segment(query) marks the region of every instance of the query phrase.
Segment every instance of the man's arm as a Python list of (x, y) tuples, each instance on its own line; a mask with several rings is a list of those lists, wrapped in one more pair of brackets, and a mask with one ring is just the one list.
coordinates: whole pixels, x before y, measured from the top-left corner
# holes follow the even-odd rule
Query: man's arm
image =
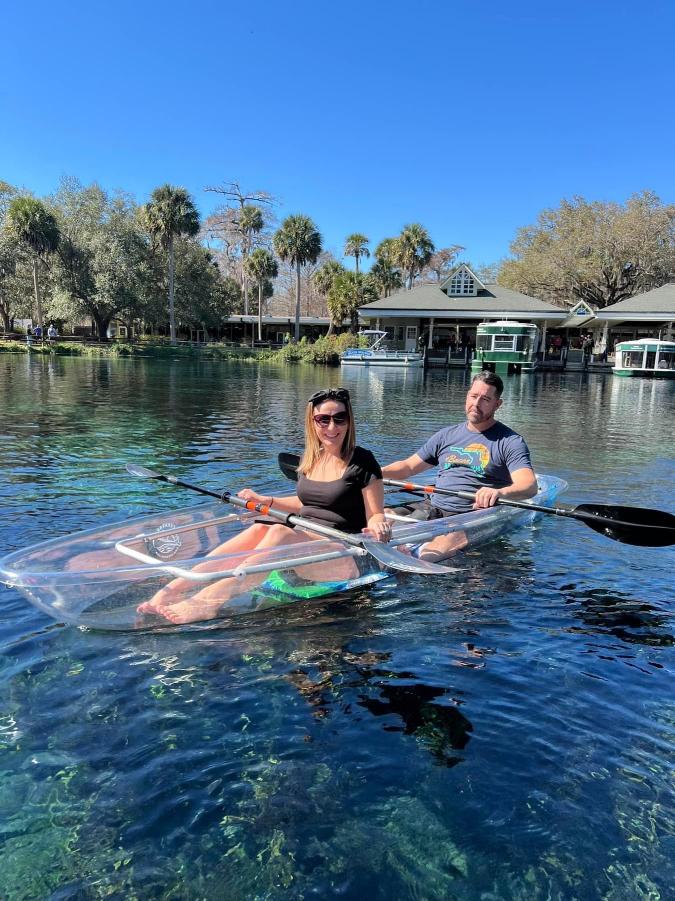
[(383, 478), (406, 479), (432, 467), (432, 464), (426, 462), (416, 453), (404, 460), (397, 461), (382, 467)]
[(500, 488), (492, 488), (486, 487), (482, 488), (476, 493), (474, 505), (477, 508), (483, 508), (495, 505), (500, 498), (516, 500), (529, 498), (535, 495), (537, 491), (536, 477), (532, 469), (524, 467), (510, 473), (512, 481), (511, 485)]

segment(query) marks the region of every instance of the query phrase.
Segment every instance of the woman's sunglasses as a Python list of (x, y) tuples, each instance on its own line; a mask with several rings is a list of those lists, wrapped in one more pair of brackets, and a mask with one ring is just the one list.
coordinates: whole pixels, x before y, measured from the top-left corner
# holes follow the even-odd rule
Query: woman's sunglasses
[(318, 414), (313, 416), (312, 418), (315, 423), (321, 427), (328, 427), (331, 421), (338, 426), (344, 425), (349, 421), (349, 417), (348, 413), (343, 411), (335, 414)]

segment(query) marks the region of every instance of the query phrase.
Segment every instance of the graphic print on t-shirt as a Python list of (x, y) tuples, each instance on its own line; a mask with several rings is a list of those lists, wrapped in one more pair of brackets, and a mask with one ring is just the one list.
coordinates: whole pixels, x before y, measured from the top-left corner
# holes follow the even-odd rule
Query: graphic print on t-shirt
[(490, 456), (488, 448), (484, 445), (479, 443), (473, 443), (465, 447), (461, 447), (453, 446), (448, 449), (448, 452), (443, 462), (442, 468), (446, 470), (458, 467), (467, 467), (482, 477), (490, 461)]

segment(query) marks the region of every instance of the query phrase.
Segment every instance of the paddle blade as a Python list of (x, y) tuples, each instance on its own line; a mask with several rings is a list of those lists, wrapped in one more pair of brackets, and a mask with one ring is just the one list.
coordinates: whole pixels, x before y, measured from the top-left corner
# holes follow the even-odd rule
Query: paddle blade
[[(594, 504), (583, 504), (574, 508), (574, 514), (583, 514), (583, 522), (595, 531), (618, 542), (639, 546), (663, 547), (675, 544), (675, 516), (664, 511), (625, 506)], [(598, 522), (593, 522), (593, 517), (602, 517)]]
[(285, 452), (280, 452), (278, 455), (278, 463), (281, 470), (285, 477), (293, 481), (297, 481), (298, 477), (297, 467), (298, 467), (300, 460), (298, 455)]
[(152, 471), (142, 466), (135, 464), (126, 464), (126, 469), (129, 474), (144, 479), (159, 479), (163, 477), (160, 474)]
[(406, 554), (388, 545), (369, 539), (362, 539), (361, 544), (380, 563), (392, 569), (407, 572), (429, 574), (452, 574), (460, 571), (459, 569), (438, 564), (416, 558), (410, 554)]

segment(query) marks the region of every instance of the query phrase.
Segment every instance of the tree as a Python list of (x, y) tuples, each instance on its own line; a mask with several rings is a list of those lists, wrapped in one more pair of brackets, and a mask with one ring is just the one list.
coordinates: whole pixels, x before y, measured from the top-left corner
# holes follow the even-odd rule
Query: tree
[(94, 320), (99, 340), (106, 341), (109, 324), (115, 318), (122, 318), (128, 323), (137, 318), (142, 318), (149, 300), (157, 294), (160, 287), (166, 297), (165, 278), (156, 273), (156, 265), (147, 240), (138, 223), (138, 207), (126, 194), (118, 193), (111, 197), (98, 184), (84, 186), (75, 178), (64, 178), (51, 201), (59, 226), (61, 236), (58, 253), (54, 258), (52, 268), (54, 291), (51, 308), (60, 319), (77, 319), (86, 316)]
[(328, 293), (328, 308), (331, 319), (331, 330), (336, 323), (340, 325), (345, 318), (351, 318), (351, 331), (358, 332), (358, 311), (361, 306), (377, 299), (378, 295), (377, 288), (373, 279), (360, 273), (345, 271), (335, 277)]
[(33, 197), (17, 197), (10, 201), (7, 212), (7, 226), (16, 237), (31, 253), (34, 291), (39, 327), (43, 329), (43, 316), (40, 286), (40, 265), (47, 265), (48, 257), (58, 248), (60, 235), (55, 215), (41, 202)]
[(241, 288), (238, 281), (230, 277), (223, 277), (212, 253), (197, 242), (191, 241), (178, 242), (176, 249), (176, 278), (177, 294), (176, 313), (182, 324), (195, 329), (202, 329), (207, 337), (210, 330), (215, 330), (220, 333), (235, 305), (241, 299)]
[(387, 297), (394, 290), (400, 289), (403, 285), (401, 274), (395, 264), (396, 238), (386, 238), (379, 243), (375, 250), (375, 262), (371, 269), (370, 274), (375, 280), (380, 295)]
[(415, 277), (419, 274), (423, 267), (427, 265), (435, 249), (427, 230), (420, 223), (414, 223), (405, 226), (396, 241), (394, 252), (394, 259), (406, 274), (406, 278), (408, 290), (412, 289)]
[(445, 280), (454, 268), (454, 262), (459, 252), (465, 249), (462, 245), (453, 245), (449, 247), (439, 249), (433, 253), (425, 266), (424, 266), (421, 274), (432, 276), (439, 283)]
[(257, 246), (269, 247), (274, 219), (272, 208), (277, 201), (269, 192), (257, 190), (244, 191), (237, 181), (225, 185), (205, 187), (206, 191), (222, 195), (226, 200), (224, 204), (216, 208), (204, 223), (203, 234), (207, 239), (212, 239), (217, 243), (216, 247), (219, 263), (224, 273), (239, 279), (244, 293), (244, 312), (248, 315), (248, 291), (244, 263), (250, 252)]
[(12, 200), (17, 194), (16, 189), (7, 182), (0, 181), (0, 314), (4, 331), (8, 332), (12, 330), (16, 297), (17, 275), (21, 268), (20, 259), (27, 256), (17, 237), (6, 225), (6, 218), (9, 206)]
[(321, 236), (312, 220), (304, 215), (290, 215), (283, 221), (281, 226), (275, 234), (273, 240), (275, 250), (280, 259), (288, 262), (295, 266), (296, 276), (295, 341), (299, 341), (300, 333), (301, 268), (305, 265), (316, 262), (322, 249), (322, 240)]
[(501, 284), (564, 305), (574, 304), (581, 299), (601, 308), (667, 282), (671, 276), (675, 261), (675, 206), (665, 206), (653, 192), (632, 195), (624, 205), (613, 202), (588, 201), (581, 197), (563, 201), (557, 209), (546, 209), (539, 214), (536, 224), (519, 229), (511, 246), (513, 258), (502, 263), (498, 279)]
[(365, 235), (358, 233), (352, 233), (345, 239), (344, 256), (353, 256), (355, 259), (355, 265), (356, 273), (359, 274), (359, 261), (361, 257), (370, 257), (370, 252), (367, 247), (369, 240)]
[[(330, 324), (328, 327), (328, 334), (331, 335), (335, 329), (341, 328), (344, 316), (333, 316), (328, 298), (336, 278), (347, 271), (343, 265), (336, 260), (329, 259), (313, 274), (312, 279), (315, 287), (326, 300), (326, 306), (330, 320)], [(337, 305), (332, 308), (337, 312)]]
[(240, 211), (238, 220), (238, 224), (242, 237), (243, 275), (244, 307), (245, 315), (248, 315), (249, 310), (248, 299), (248, 287), (246, 263), (251, 252), (254, 235), (262, 231), (264, 224), (263, 214), (260, 208), (250, 205), (243, 205)]
[(170, 339), (172, 344), (176, 343), (174, 296), (175, 238), (182, 236), (195, 236), (199, 230), (199, 214), (188, 192), (184, 189), (165, 184), (153, 191), (149, 202), (143, 209), (142, 220), (155, 241), (156, 239), (168, 253), (168, 280)]
[(263, 248), (257, 248), (250, 255), (244, 264), (245, 272), (258, 287), (258, 341), (262, 341), (262, 322), (263, 294), (266, 282), (276, 277), (278, 273), (278, 265), (273, 255), (267, 250)]
[[(346, 272), (345, 267), (338, 261), (334, 259), (328, 259), (314, 274), (312, 279), (315, 287), (323, 297), (327, 299), (336, 277)], [(330, 317), (330, 322), (328, 334), (331, 334), (336, 328), (340, 328), (342, 324), (342, 319), (335, 319), (331, 314), (330, 307), (327, 301), (327, 306)]]
[(30, 304), (26, 304), (26, 297), (29, 297), (32, 290), (31, 258), (26, 248), (21, 245), (17, 237), (8, 228), (0, 228), (0, 317), (4, 331), (9, 332), (13, 330), (13, 320), (18, 315), (30, 316)]

